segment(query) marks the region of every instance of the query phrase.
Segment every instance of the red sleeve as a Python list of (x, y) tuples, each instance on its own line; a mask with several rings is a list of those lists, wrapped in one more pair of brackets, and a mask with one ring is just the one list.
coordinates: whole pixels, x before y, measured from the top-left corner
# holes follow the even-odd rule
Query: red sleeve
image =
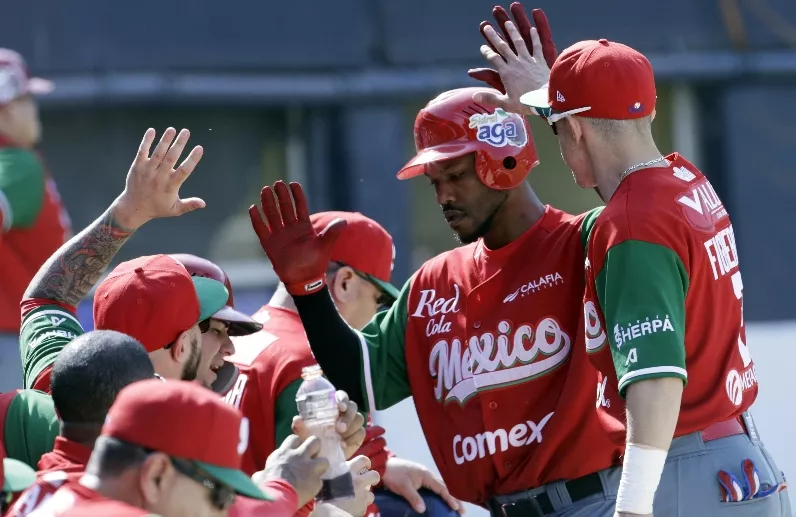
[(238, 496), (235, 501), (229, 512), (229, 517), (257, 517), (265, 515), (269, 517), (292, 517), (298, 510), (298, 497), (292, 486), (285, 481), (281, 480), (276, 480), (265, 483), (262, 488), (274, 499), (271, 501), (264, 501)]

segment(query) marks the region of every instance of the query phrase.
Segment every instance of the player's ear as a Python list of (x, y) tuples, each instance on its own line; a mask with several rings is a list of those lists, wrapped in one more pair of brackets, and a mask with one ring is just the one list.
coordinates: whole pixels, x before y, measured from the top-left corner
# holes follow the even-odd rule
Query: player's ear
[(169, 351), (170, 351), (172, 358), (176, 361), (182, 363), (185, 357), (189, 356), (191, 349), (191, 334), (194, 329), (192, 328), (180, 334)]
[(355, 285), (355, 279), (356, 275), (351, 267), (345, 266), (337, 270), (334, 274), (329, 285), (334, 299), (339, 302), (349, 302), (355, 295), (354, 291)]
[(148, 456), (142, 464), (139, 473), (139, 489), (142, 497), (147, 504), (147, 507), (151, 507), (161, 502), (172, 488), (176, 472), (168, 456), (162, 453), (153, 453)]

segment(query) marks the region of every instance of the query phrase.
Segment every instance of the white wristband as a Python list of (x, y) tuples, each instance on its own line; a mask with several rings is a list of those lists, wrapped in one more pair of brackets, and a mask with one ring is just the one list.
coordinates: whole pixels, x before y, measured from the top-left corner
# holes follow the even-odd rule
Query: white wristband
[(657, 449), (642, 448), (634, 444), (629, 443), (626, 447), (621, 478), (616, 501), (616, 511), (643, 515), (652, 514), (654, 496), (660, 480), (668, 453), (669, 452)]

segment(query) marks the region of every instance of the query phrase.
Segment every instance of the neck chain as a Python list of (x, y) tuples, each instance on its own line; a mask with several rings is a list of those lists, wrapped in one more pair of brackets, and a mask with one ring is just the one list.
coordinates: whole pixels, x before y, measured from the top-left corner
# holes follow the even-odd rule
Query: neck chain
[(628, 174), (636, 169), (649, 166), (661, 161), (665, 160), (665, 157), (661, 156), (661, 157), (645, 162), (636, 164), (629, 167), (621, 174), (619, 182), (622, 182)]

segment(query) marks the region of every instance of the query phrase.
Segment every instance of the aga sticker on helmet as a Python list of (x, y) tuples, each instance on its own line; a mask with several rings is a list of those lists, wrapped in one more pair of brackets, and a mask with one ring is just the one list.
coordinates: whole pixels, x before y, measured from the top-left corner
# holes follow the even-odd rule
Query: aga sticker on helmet
[(469, 127), (476, 130), (477, 140), (496, 147), (502, 147), (509, 145), (516, 147), (523, 147), (527, 144), (528, 139), (524, 124), (521, 116), (515, 113), (507, 112), (498, 107), (493, 114), (475, 114), (469, 117)]

